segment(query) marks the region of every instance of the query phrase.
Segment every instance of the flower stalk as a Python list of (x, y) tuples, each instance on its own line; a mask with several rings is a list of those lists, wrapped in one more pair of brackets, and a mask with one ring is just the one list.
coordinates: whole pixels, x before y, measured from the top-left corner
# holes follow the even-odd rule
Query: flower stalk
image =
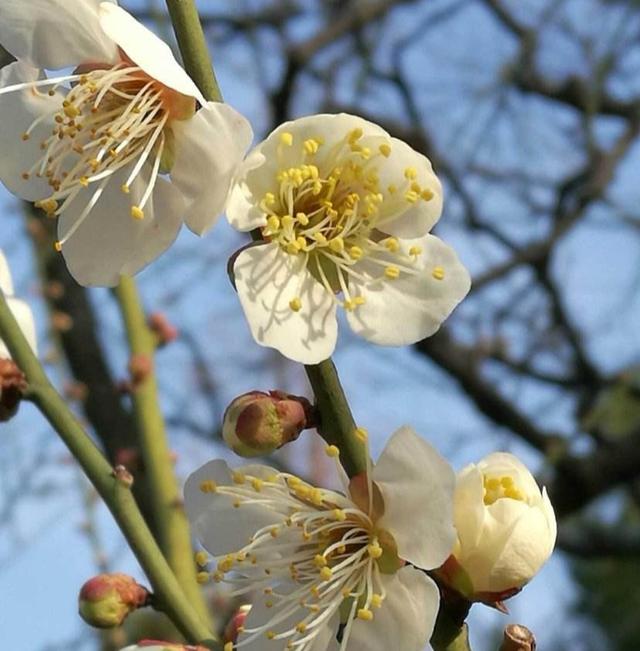
[[(350, 477), (366, 470), (366, 456), (362, 445), (355, 435), (356, 425), (338, 376), (336, 368), (332, 361), (328, 359), (318, 364), (304, 366), (314, 392), (321, 419), (320, 433), (330, 444), (337, 445), (341, 451), (341, 461)], [(208, 100), (222, 101), (222, 95), (216, 79), (198, 13), (193, 0), (167, 0), (167, 5), (183, 60), (185, 69)]]
[(139, 445), (144, 463), (145, 473), (149, 494), (153, 496), (150, 506), (160, 546), (190, 602), (204, 620), (208, 617), (207, 609), (197, 581), (188, 523), (181, 506), (180, 490), (176, 480), (163, 416), (159, 406), (156, 376), (153, 369), (156, 341), (153, 332), (149, 329), (134, 278), (123, 277), (115, 292), (123, 319), (128, 340), (131, 358), (142, 358), (149, 361), (149, 369), (144, 378), (133, 387), (132, 396)]
[(315, 365), (306, 365), (305, 369), (316, 399), (316, 405), (319, 415), (319, 422), (318, 431), (329, 444), (337, 446), (340, 450), (341, 462), (348, 475), (352, 477), (365, 471), (367, 467), (366, 449), (356, 435), (356, 424), (340, 381), (337, 370), (332, 360), (328, 359)]
[(213, 645), (213, 637), (207, 626), (192, 607), (156, 543), (131, 493), (130, 487), (118, 480), (113, 470), (49, 380), (12, 314), (2, 293), (0, 293), (0, 336), (7, 346), (13, 358), (25, 374), (29, 385), (27, 396), (38, 408), (65, 444), (108, 507), (153, 587), (158, 603), (186, 638), (194, 642)]
[(199, 88), (206, 99), (212, 101), (222, 101), (222, 95), (215, 74), (196, 6), (193, 0), (168, 0), (166, 2), (183, 61), (184, 67)]

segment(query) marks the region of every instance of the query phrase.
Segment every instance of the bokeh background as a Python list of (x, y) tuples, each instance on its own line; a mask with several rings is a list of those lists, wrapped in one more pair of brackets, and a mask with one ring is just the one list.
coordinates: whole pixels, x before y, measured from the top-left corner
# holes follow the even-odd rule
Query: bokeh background
[[(407, 349), (379, 349), (355, 338), (343, 327), (335, 359), (358, 424), (368, 428), (376, 456), (394, 429), (407, 422), (438, 448), (457, 469), (499, 448), (520, 454), (549, 489), (559, 517), (559, 542), (553, 558), (523, 593), (509, 602), (509, 617), (477, 605), (470, 618), (472, 646), (477, 651), (496, 649), (501, 629), (512, 620), (532, 628), (542, 651), (632, 651), (640, 647), (640, 356), (638, 337), (640, 329), (640, 2), (636, 0), (202, 0), (198, 3), (224, 98), (251, 119), (258, 139), (282, 121), (308, 113), (347, 111), (371, 119), (430, 157), (446, 188), (445, 213), (435, 232), (457, 248), (474, 279), (473, 291), (436, 336)], [(81, 583), (102, 568), (141, 575), (111, 519), (56, 436), (30, 405), (24, 405), (16, 418), (0, 427), (0, 636), (4, 646), (21, 651), (112, 650), (126, 640), (127, 631), (98, 637), (77, 618), (76, 596)], [(276, 388), (309, 395), (303, 369), (254, 344), (225, 271), (227, 257), (245, 241), (222, 221), (202, 240), (184, 230), (174, 247), (137, 277), (147, 310), (163, 312), (180, 331), (179, 339), (158, 353), (157, 364), (164, 410), (181, 479), (209, 457), (231, 456), (219, 442), (220, 418), (229, 399), (246, 390)], [(0, 245), (13, 267), (17, 290), (36, 310), (42, 357), (50, 373), (112, 460), (131, 438), (130, 403), (118, 388), (126, 377), (127, 355), (120, 317), (109, 290), (77, 288), (51, 249), (51, 224), (1, 189)], [(331, 482), (331, 469), (313, 432), (278, 453), (278, 461), (320, 482)], [(163, 1), (121, 3), (172, 44), (174, 40)], [(212, 608), (225, 615), (225, 595), (211, 594)], [(150, 630), (146, 618), (136, 618), (129, 634)]]

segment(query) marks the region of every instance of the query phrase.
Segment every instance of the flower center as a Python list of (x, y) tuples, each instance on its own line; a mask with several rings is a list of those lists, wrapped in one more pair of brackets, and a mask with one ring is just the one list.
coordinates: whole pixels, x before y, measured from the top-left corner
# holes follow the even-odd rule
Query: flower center
[[(35, 203), (51, 217), (61, 214), (85, 188), (96, 187), (78, 219), (62, 241), (55, 244), (59, 251), (94, 207), (112, 175), (126, 166), (130, 166), (130, 172), (120, 189), (126, 194), (148, 160), (152, 165), (151, 175), (137, 204), (130, 206), (133, 219), (143, 219), (145, 205), (151, 195), (158, 174), (171, 165), (171, 131), (165, 128), (172, 119), (184, 119), (195, 112), (195, 101), (160, 84), (131, 62), (122, 61), (110, 68), (97, 68), (60, 78), (43, 80), (4, 88), (0, 93), (29, 88), (36, 94), (41, 86), (49, 86), (48, 93), (51, 97), (65, 84), (72, 83), (54, 117), (55, 125), (51, 133), (40, 142), (41, 156), (21, 175), (25, 181), (33, 177), (46, 179), (52, 191), (49, 196)], [(24, 141), (29, 140), (38, 125), (52, 116), (49, 112), (37, 118), (21, 136)]]
[[(374, 277), (384, 281), (394, 281), (405, 273), (417, 273), (416, 263), (422, 252), (421, 246), (413, 246), (406, 251), (397, 238), (386, 235), (379, 229), (408, 208), (408, 204), (432, 200), (434, 192), (417, 183), (417, 170), (407, 167), (399, 183), (381, 187), (379, 167), (391, 154), (391, 139), (375, 137), (376, 149), (363, 145), (363, 131), (355, 128), (334, 145), (326, 145), (321, 137), (311, 138), (295, 144), (292, 133), (281, 133), (278, 149), (279, 160), (285, 161), (289, 148), (301, 147), (305, 163), (290, 168), (283, 164), (276, 175), (274, 191), (266, 193), (260, 203), (261, 208), (268, 217), (263, 232), (265, 239), (276, 242), (290, 255), (304, 256), (307, 267), (317, 280), (334, 296), (341, 293), (344, 300), (335, 299), (347, 310), (353, 310), (365, 303), (365, 298), (349, 290), (349, 279), (371, 280), (371, 272), (362, 273), (362, 261), (370, 261), (380, 271)], [(294, 312), (303, 308), (300, 296), (293, 296), (289, 305)], [(437, 266), (432, 272), (435, 278), (442, 279), (445, 271)]]
[[(274, 513), (274, 523), (255, 532), (248, 544), (235, 552), (219, 558), (216, 569), (211, 575), (215, 582), (223, 581), (234, 586), (230, 596), (261, 589), (265, 608), (274, 610), (273, 617), (258, 626), (243, 629), (244, 637), (236, 644), (238, 648), (262, 636), (272, 640), (282, 640), (284, 649), (308, 649), (321, 630), (321, 625), (337, 612), (342, 614), (345, 625), (343, 643), (356, 617), (367, 622), (373, 619), (375, 609), (381, 606), (385, 596), (379, 564), (387, 548), (383, 533), (380, 537), (370, 516), (345, 497), (332, 491), (323, 491), (308, 484), (292, 474), (278, 473), (266, 480), (234, 471), (232, 486), (221, 486), (212, 481), (201, 482), (200, 489), (204, 492), (228, 497), (236, 508), (258, 506)], [(291, 618), (297, 619), (284, 630), (278, 625)]]
[(524, 494), (520, 490), (511, 476), (493, 476), (483, 475), (484, 495), (484, 505), (491, 505), (500, 499), (507, 498), (522, 501), (526, 501)]

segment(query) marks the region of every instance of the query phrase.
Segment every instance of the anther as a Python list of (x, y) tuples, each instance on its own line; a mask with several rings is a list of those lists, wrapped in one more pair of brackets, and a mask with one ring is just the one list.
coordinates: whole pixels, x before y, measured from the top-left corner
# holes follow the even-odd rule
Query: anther
[(415, 180), (417, 177), (417, 171), (415, 168), (411, 167), (407, 167), (404, 171), (404, 175), (406, 179), (411, 180)]
[(283, 132), (280, 136), (280, 143), (286, 146), (291, 146), (293, 143), (293, 135), (289, 132)]
[(444, 268), (440, 266), (437, 266), (433, 268), (432, 273), (432, 277), (437, 280), (443, 280), (445, 276), (445, 272)]
[(372, 611), (368, 609), (364, 608), (362, 608), (357, 611), (357, 618), (366, 621), (372, 621), (374, 617)]
[(143, 220), (144, 218), (144, 211), (138, 206), (132, 206), (131, 209), (131, 217), (136, 220)]
[(386, 144), (381, 144), (379, 147), (379, 152), (386, 158), (390, 157), (391, 149), (390, 145)]
[(400, 270), (396, 267), (392, 265), (385, 267), (384, 273), (385, 277), (392, 280), (397, 279), (400, 275)]
[(321, 579), (324, 581), (328, 581), (332, 578), (333, 574), (333, 573), (330, 567), (326, 566), (321, 569), (319, 574)]
[(339, 456), (340, 452), (338, 447), (334, 445), (327, 445), (325, 448), (325, 453), (330, 457), (335, 458)]
[(366, 429), (362, 427), (357, 427), (354, 432), (355, 437), (361, 442), (363, 443), (367, 441), (368, 439), (368, 433)]
[(202, 567), (206, 565), (208, 563), (209, 559), (208, 554), (203, 550), (199, 550), (194, 556), (195, 561), (198, 566)]

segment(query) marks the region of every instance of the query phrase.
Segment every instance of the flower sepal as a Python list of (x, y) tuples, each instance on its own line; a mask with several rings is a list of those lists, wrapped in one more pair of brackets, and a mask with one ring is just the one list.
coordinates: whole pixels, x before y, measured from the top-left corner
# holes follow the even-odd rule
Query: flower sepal
[(433, 573), (444, 595), (455, 596), (456, 599), (462, 599), (472, 603), (481, 603), (507, 615), (508, 611), (504, 601), (516, 595), (522, 590), (519, 586), (497, 592), (481, 591), (476, 591), (470, 577), (454, 556), (450, 555), (443, 565)]

